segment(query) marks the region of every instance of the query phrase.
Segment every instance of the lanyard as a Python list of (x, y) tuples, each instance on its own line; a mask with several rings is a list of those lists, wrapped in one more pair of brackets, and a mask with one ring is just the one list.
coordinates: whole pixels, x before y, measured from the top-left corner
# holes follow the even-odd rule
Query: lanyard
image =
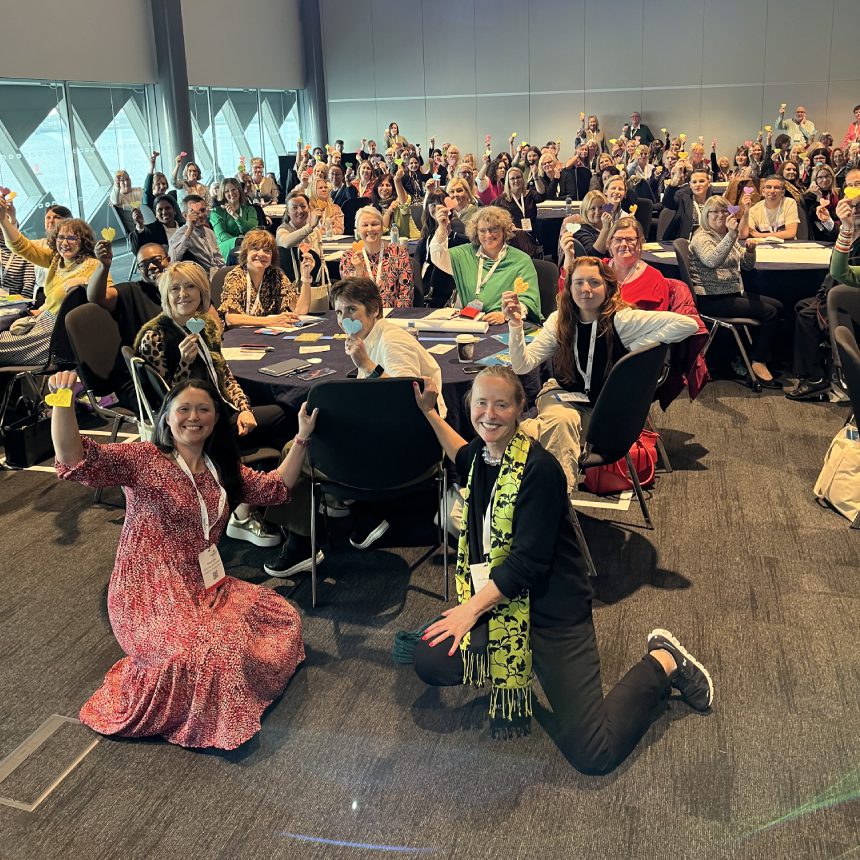
[[(373, 279), (378, 287), (384, 256), (384, 245), (382, 245), (379, 254), (379, 260), (375, 277)], [(365, 266), (368, 273), (372, 273), (372, 269), (370, 261), (366, 251), (364, 247), (362, 247), (362, 254), (364, 258)]]
[[(597, 322), (596, 320), (591, 323), (591, 328), (590, 341), (585, 372), (581, 367), (578, 350), (578, 343), (574, 343), (574, 356), (577, 369), (584, 382), (584, 391), (586, 395), (590, 394), (592, 371), (593, 373), (593, 361), (595, 352), (597, 335)], [(576, 330), (578, 339), (578, 325)]]
[[(175, 450), (174, 455), (180, 468), (190, 480), (198, 499), (200, 510), (202, 527), (205, 539), (209, 541), (211, 530), (214, 524), (210, 522), (208, 510), (202, 495), (197, 487), (190, 469), (181, 454)], [(208, 455), (204, 455), (204, 461), (207, 468), (219, 487), (220, 493), (216, 521), (221, 518), (225, 508), (227, 499), (226, 490), (221, 483), (214, 465)]]
[(246, 315), (252, 315), (257, 316), (261, 315), (260, 292), (259, 289), (253, 304), (251, 304), (251, 297), (253, 288), (250, 274), (246, 269), (246, 294), (245, 311)]
[[(197, 337), (199, 346), (199, 351), (206, 367), (212, 382), (215, 386), (216, 390), (220, 390), (219, 380), (216, 372), (209, 348), (201, 332)], [(184, 335), (190, 334), (187, 330), (174, 321), (175, 324)]]
[(484, 276), (484, 257), (479, 257), (477, 262), (479, 262), (476, 281), (476, 298), (480, 293), (483, 285), (490, 279), (501, 262), (502, 256), (501, 251), (499, 256), (493, 264), (487, 273), (486, 278)]
[(518, 200), (514, 197), (512, 197), (513, 202), (517, 205), (521, 212), (523, 217), (526, 217), (526, 212), (524, 200), (524, 195)]

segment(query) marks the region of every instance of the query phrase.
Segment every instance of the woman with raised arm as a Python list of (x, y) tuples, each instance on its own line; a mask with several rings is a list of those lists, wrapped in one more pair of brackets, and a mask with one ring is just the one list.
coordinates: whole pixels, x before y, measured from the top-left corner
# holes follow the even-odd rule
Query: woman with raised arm
[(183, 192), (183, 196), (193, 194), (202, 197), (208, 204), (210, 200), (209, 189), (201, 181), (201, 172), (199, 167), (196, 163), (189, 161), (182, 170), (182, 177), (179, 176), (180, 170), (184, 155), (180, 154), (175, 157), (175, 162), (171, 177), (173, 187)]
[(273, 591), (226, 575), (216, 547), (232, 509), (241, 503), (276, 504), (287, 502), (297, 479), (317, 416), (300, 407), (298, 443), (276, 471), (260, 473), (242, 466), (222, 399), (210, 381), (191, 379), (172, 388), (157, 418), (154, 441), (130, 444), (100, 444), (80, 435), (70, 395), (77, 376), (67, 370), (50, 378), (49, 389), (64, 400), (53, 405), (52, 428), (58, 477), (96, 487), (121, 486), (125, 490), (126, 514), (108, 591), (108, 609), (112, 630), (127, 656), (111, 667), (103, 684), (80, 710), (80, 720), (101, 734), (123, 737), (161, 736), (179, 746), (235, 749), (259, 731), (261, 714), (280, 695), (304, 656), (299, 612)]
[(564, 476), (555, 459), (519, 429), (518, 419), (526, 404), (521, 383), (509, 367), (487, 367), (477, 376), (469, 395), (470, 418), (477, 437), (468, 443), (433, 409), (438, 391), (426, 379), (423, 393), (415, 383), (416, 401), (466, 484), (462, 529), (458, 543), (456, 577), (458, 604), (428, 626), (414, 653), (415, 672), (430, 686), (490, 685), (489, 720), (494, 737), (513, 738), (531, 733), (533, 675), (537, 675), (554, 715), (553, 739), (572, 766), (587, 774), (608, 774), (628, 756), (652, 722), (663, 712), (672, 686), (696, 710), (707, 711), (713, 703), (713, 685), (707, 670), (666, 630), (656, 629), (647, 637), (647, 653), (604, 698), (591, 606), (593, 594), (574, 532)]

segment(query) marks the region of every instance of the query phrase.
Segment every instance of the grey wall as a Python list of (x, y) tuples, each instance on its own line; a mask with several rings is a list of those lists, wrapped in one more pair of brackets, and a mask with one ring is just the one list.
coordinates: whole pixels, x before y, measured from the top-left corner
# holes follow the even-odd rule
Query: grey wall
[(492, 134), (494, 151), (503, 147), (511, 131), (536, 144), (560, 137), (567, 153), (579, 124), (579, 111), (599, 114), (603, 128), (616, 135), (634, 108), (657, 135), (662, 127), (694, 137), (718, 138), (720, 153), (773, 122), (780, 102), (805, 105), (816, 126), (841, 138), (860, 99), (860, 4), (855, 0), (565, 0), (321, 0), (330, 139), (343, 138), (351, 150), (363, 135), (380, 137), (388, 123), (395, 119), (408, 139), (425, 144), (431, 134), (441, 141), (455, 141), (466, 151), (482, 152), (484, 134)]

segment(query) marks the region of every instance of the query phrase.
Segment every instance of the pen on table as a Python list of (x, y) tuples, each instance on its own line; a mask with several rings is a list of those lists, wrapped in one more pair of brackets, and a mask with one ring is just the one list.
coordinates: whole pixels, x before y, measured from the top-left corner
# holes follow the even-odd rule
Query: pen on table
[(274, 351), (274, 347), (262, 344), (241, 344), (239, 348), (243, 350), (254, 351), (263, 351), (265, 352)]

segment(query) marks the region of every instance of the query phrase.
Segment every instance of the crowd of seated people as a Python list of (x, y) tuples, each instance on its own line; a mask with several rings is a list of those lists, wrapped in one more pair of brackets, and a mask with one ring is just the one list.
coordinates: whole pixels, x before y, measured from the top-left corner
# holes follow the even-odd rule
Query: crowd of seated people
[[(250, 400), (222, 353), (222, 332), (237, 326), (291, 326), (302, 314), (332, 311), (345, 334), (342, 347), (361, 379), (419, 375), (428, 383), (416, 402), (477, 500), (487, 503), (496, 491), (525, 490), (512, 528), (493, 506), (493, 535), (505, 533), (504, 547), (492, 547), (499, 574), (480, 585), (470, 563), (482, 557), (477, 513), (465, 507), (457, 576), (460, 605), (430, 626), (415, 658), (419, 675), (432, 684), (464, 683), (475, 661), (499, 657), (485, 632), (500, 622), (495, 607), (552, 575), (561, 580), (548, 559), (538, 573), (517, 575), (517, 558), (539, 559), (559, 546), (570, 556), (578, 598), (566, 597), (581, 615), (576, 628), (549, 624), (571, 649), (578, 640), (597, 661), (579, 552), (568, 526), (549, 522), (553, 537), (540, 548), (521, 523), (566, 511), (566, 496), (578, 486), (581, 440), (607, 374), (624, 353), (651, 343), (677, 344), (701, 332), (696, 314), (679, 309), (671, 283), (642, 257), (649, 226), (635, 216), (643, 200), (669, 215), (665, 239), (688, 239), (691, 288), (703, 313), (756, 318), (750, 353), (757, 383), (781, 390), (772, 362), (777, 323), (788, 311), (781, 302), (745, 289), (742, 273), (753, 269), (760, 240), (793, 240), (804, 218), (811, 238), (837, 243), (831, 270), (818, 293), (796, 307), (795, 364), (798, 385), (785, 395), (796, 401), (820, 396), (830, 387), (821, 342), (826, 335), (826, 295), (836, 281), (856, 285), (860, 251), (860, 105), (839, 147), (798, 107), (789, 119), (782, 104), (775, 123), (721, 155), (714, 139), (708, 159), (703, 139), (652, 131), (636, 111), (614, 138), (586, 114), (567, 160), (557, 140), (538, 148), (512, 136), (495, 156), (488, 136), (482, 157), (431, 138), (426, 155), (392, 121), (383, 134), (384, 149), (366, 137), (352, 156), (340, 140), (324, 147), (298, 144), (293, 178), (282, 190), (259, 157), (208, 187), (198, 165), (177, 154), (170, 177), (156, 170), (157, 151), (139, 188), (126, 170), (118, 170), (108, 197), (111, 205), (130, 211), (139, 280), (115, 284), (113, 243), (59, 205), (45, 211), (46, 240), (32, 241), (20, 232), (11, 190), (0, 187), (3, 286), (33, 301), (0, 335), (0, 365), (46, 363), (59, 308), (70, 293), (113, 314), (123, 341), (154, 368), (170, 389), (158, 416), (153, 445), (113, 447), (81, 440), (72, 412), (54, 409), (54, 436), (60, 477), (98, 485), (118, 483), (150, 498), (154, 482), (170, 483), (179, 536), (196, 534), (162, 564), (180, 571), (184, 589), (162, 618), (144, 608), (116, 616), (118, 639), (127, 623), (140, 623), (157, 639), (172, 618), (168, 657), (133, 642), (128, 654), (153, 664), (143, 675), (122, 660), (82, 711), (82, 720), (107, 735), (161, 734), (182, 745), (232, 747), (250, 737), (303, 656), (299, 621), (288, 606), (226, 576), (211, 559), (210, 531), (278, 550), (263, 566), (272, 577), (292, 576), (311, 567), (305, 450), (318, 416)], [(482, 372), (467, 408), (478, 439), (467, 444), (446, 422), (440, 365), (418, 340), (383, 317), (384, 308), (409, 308), (420, 302), (469, 310), (506, 335), (513, 369)], [(707, 672), (666, 631), (654, 631), (646, 660), (635, 669), (636, 705), (625, 717), (593, 684), (584, 697), (620, 729), (613, 750), (563, 747), (570, 761), (585, 772), (607, 772), (625, 758), (673, 686), (699, 711), (711, 706), (713, 687)], [(194, 662), (194, 643), (204, 628), (187, 606), (204, 599), (206, 576), (229, 580), (219, 612), (245, 631), (232, 652), (212, 646), (242, 701), (244, 720), (220, 711), (209, 723), (186, 712), (180, 679), (174, 701), (159, 698), (173, 672), (208, 672)], [(591, 725), (593, 717), (566, 711), (577, 659), (536, 637), (535, 664), (569, 727)], [(153, 523), (162, 529), (169, 509), (131, 495), (125, 542), (147, 539)], [(560, 238), (543, 248), (538, 206), (548, 201), (581, 202), (579, 211), (560, 219)], [(240, 453), (262, 446), (284, 450), (279, 469), (256, 477), (240, 465)], [(355, 219), (355, 242), (342, 253), (333, 286), (322, 242), (344, 233), (346, 208)], [(542, 302), (536, 261), (554, 256), (561, 270), (554, 309)], [(529, 405), (517, 378), (549, 361), (553, 375)], [(530, 691), (507, 690), (516, 706), (502, 729), (515, 732), (527, 725)], [(371, 520), (357, 525), (352, 545), (366, 549), (389, 527)], [(115, 597), (138, 589), (120, 552), (111, 588)], [(516, 615), (521, 625), (552, 612), (546, 601), (525, 598)], [(468, 657), (459, 642), (472, 630), (484, 650)], [(52, 391), (73, 386), (74, 374), (66, 370), (51, 378)], [(123, 701), (137, 703), (147, 720), (121, 713)], [(543, 327), (530, 343), (523, 334), (525, 320)], [(221, 268), (219, 295), (213, 302), (212, 276)], [(201, 701), (218, 711), (210, 692), (200, 689)], [(453, 638), (448, 654), (430, 649)], [(535, 407), (534, 417), (519, 421), (526, 405)], [(413, 268), (408, 239), (418, 239)], [(133, 389), (119, 397), (133, 407)]]

